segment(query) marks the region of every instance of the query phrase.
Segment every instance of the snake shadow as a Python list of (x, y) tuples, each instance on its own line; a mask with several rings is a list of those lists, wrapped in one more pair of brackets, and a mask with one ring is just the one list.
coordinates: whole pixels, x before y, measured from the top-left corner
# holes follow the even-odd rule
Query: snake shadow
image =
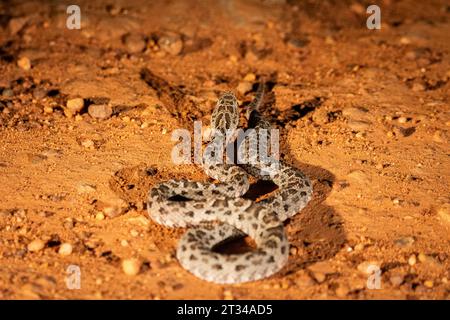
[[(346, 242), (346, 233), (344, 229), (341, 216), (335, 211), (333, 207), (326, 205), (325, 201), (332, 189), (335, 179), (334, 175), (329, 171), (323, 168), (300, 162), (296, 160), (290, 160), (289, 164), (305, 173), (311, 180), (313, 184), (313, 196), (311, 200), (303, 210), (291, 218), (285, 221), (288, 238), (292, 247), (297, 248), (290, 253), (288, 264), (278, 273), (273, 278), (284, 277), (317, 262), (327, 260), (331, 258), (340, 251)], [(249, 190), (244, 197), (250, 199), (255, 200), (277, 189), (276, 185), (269, 181), (261, 181), (261, 180), (251, 185)], [(252, 245), (251, 240), (247, 239), (239, 244), (236, 243), (230, 251), (235, 252), (241, 252), (248, 251), (243, 247)], [(288, 159), (294, 159), (293, 157), (287, 156)]]

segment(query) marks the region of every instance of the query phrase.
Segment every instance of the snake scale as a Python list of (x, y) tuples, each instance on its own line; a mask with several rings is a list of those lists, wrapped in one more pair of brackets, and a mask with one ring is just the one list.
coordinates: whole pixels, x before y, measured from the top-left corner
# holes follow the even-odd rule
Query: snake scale
[[(279, 271), (287, 263), (289, 252), (289, 244), (284, 227), (283, 222), (303, 209), (312, 197), (312, 184), (305, 174), (281, 160), (265, 163), (259, 162), (241, 165), (213, 160), (216, 148), (233, 141), (235, 135), (230, 141), (222, 139), (226, 132), (235, 132), (239, 126), (239, 111), (237, 99), (232, 92), (225, 92), (220, 97), (211, 115), (211, 128), (214, 133), (202, 156), (202, 167), (207, 175), (218, 182), (201, 182), (186, 180), (170, 180), (156, 184), (148, 193), (148, 213), (155, 222), (168, 227), (187, 227), (188, 229), (179, 242), (176, 255), (179, 262), (187, 270), (196, 276), (207, 281), (226, 284), (253, 281), (268, 277)], [(262, 115), (259, 110), (264, 97), (265, 85), (260, 83), (255, 98), (247, 108), (246, 115), (250, 128), (257, 130), (271, 128), (270, 124)], [(257, 202), (241, 197), (248, 191), (250, 175), (260, 179), (273, 181), (278, 187), (274, 194), (263, 200)], [(240, 254), (224, 254), (213, 251), (216, 246), (229, 240), (247, 235), (254, 239), (257, 249)], [(243, 145), (250, 154), (258, 154), (258, 148), (247, 141)], [(173, 196), (182, 196), (189, 201), (174, 201)]]

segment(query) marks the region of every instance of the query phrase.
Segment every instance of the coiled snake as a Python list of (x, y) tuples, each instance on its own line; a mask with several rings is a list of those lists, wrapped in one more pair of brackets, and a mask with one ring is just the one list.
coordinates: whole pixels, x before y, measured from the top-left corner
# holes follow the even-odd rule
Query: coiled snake
[[(214, 161), (215, 149), (231, 142), (236, 136), (224, 142), (225, 132), (235, 132), (239, 125), (239, 113), (237, 100), (232, 92), (225, 92), (219, 99), (212, 114), (211, 121), (211, 128), (214, 134), (212, 139), (206, 147), (202, 159), (202, 167), (208, 176), (219, 181), (218, 183), (183, 180), (171, 180), (157, 184), (150, 190), (148, 198), (148, 213), (155, 222), (170, 227), (189, 227), (179, 242), (176, 255), (181, 265), (191, 273), (202, 279), (217, 283), (236, 283), (253, 281), (267, 277), (277, 272), (287, 263), (289, 252), (289, 244), (284, 228), (283, 221), (296, 214), (306, 206), (312, 195), (312, 184), (305, 174), (280, 160), (273, 160), (269, 162), (255, 161), (249, 164), (239, 165)], [(257, 202), (242, 198), (249, 188), (249, 175), (266, 180), (272, 180), (278, 187), (273, 196)], [(257, 247), (255, 250), (241, 254), (223, 254), (212, 251), (217, 245), (234, 238), (246, 235), (253, 237)], [(259, 111), (264, 95), (264, 84), (260, 84), (255, 98), (248, 107), (246, 114), (250, 127), (259, 130), (272, 128)], [(242, 145), (249, 155), (259, 155), (258, 147), (246, 141)], [(171, 198), (178, 195), (188, 199), (188, 201), (176, 201)]]

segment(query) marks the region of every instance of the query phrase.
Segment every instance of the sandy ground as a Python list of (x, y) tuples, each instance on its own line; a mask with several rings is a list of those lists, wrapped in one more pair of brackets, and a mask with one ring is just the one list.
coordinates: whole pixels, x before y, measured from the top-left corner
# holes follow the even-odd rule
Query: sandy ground
[[(151, 1), (76, 1), (81, 9), (81, 30), (67, 30), (65, 1), (1, 1), (0, 7), (0, 299), (182, 299), (450, 299), (449, 97), (450, 62), (449, 55), (450, 7), (446, 1), (377, 1), (382, 11), (382, 30), (366, 29), (366, 3), (350, 1)], [(264, 111), (281, 130), (281, 155), (286, 161), (307, 173), (314, 183), (314, 198), (303, 211), (285, 223), (292, 247), (288, 265), (273, 277), (253, 283), (222, 286), (201, 281), (180, 267), (174, 256), (176, 244), (183, 232), (159, 226), (146, 217), (146, 193), (154, 183), (171, 178), (207, 179), (196, 165), (175, 165), (171, 160), (171, 132), (177, 128), (191, 128), (194, 120), (202, 120), (206, 126), (219, 92), (233, 89), (244, 106), (254, 95), (255, 76), (268, 78), (271, 92)], [(69, 289), (66, 284), (70, 264), (81, 268), (80, 289)], [(367, 266), (379, 266), (381, 289), (368, 288)], [(139, 270), (137, 275), (126, 275), (122, 261), (129, 261), (131, 272)], [(81, 109), (69, 102), (77, 97), (85, 100)], [(246, 245), (243, 241), (223, 250), (232, 252)], [(259, 194), (261, 186), (255, 183), (250, 193)]]

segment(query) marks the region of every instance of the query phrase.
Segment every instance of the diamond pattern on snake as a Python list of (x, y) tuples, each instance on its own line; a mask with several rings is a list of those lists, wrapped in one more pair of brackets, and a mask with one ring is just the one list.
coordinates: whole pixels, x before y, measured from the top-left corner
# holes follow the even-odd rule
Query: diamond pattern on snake
[[(278, 159), (271, 161), (255, 161), (242, 165), (219, 161), (214, 156), (218, 147), (224, 147), (235, 140), (235, 133), (239, 126), (239, 109), (237, 100), (233, 92), (224, 92), (219, 99), (211, 116), (211, 127), (213, 134), (203, 153), (201, 166), (207, 175), (219, 182), (202, 182), (186, 180), (170, 180), (156, 184), (148, 193), (148, 211), (150, 216), (156, 223), (169, 227), (184, 227), (188, 229), (179, 241), (176, 256), (181, 266), (194, 275), (209, 282), (229, 284), (254, 281), (268, 277), (276, 273), (288, 263), (289, 245), (283, 222), (301, 211), (312, 198), (312, 185), (309, 178), (301, 171)], [(254, 99), (246, 108), (246, 115), (250, 128), (257, 130), (265, 129), (270, 133), (271, 125), (263, 116), (260, 110), (264, 97), (265, 85), (260, 83)], [(249, 188), (249, 176), (272, 181), (279, 187), (274, 194), (258, 202), (242, 198)], [(252, 237), (257, 245), (255, 250), (239, 254), (222, 254), (212, 250), (220, 244), (245, 235)], [(259, 155), (258, 145), (252, 144), (247, 138), (242, 145), (250, 155)], [(172, 198), (178, 194), (189, 201), (177, 201)]]

